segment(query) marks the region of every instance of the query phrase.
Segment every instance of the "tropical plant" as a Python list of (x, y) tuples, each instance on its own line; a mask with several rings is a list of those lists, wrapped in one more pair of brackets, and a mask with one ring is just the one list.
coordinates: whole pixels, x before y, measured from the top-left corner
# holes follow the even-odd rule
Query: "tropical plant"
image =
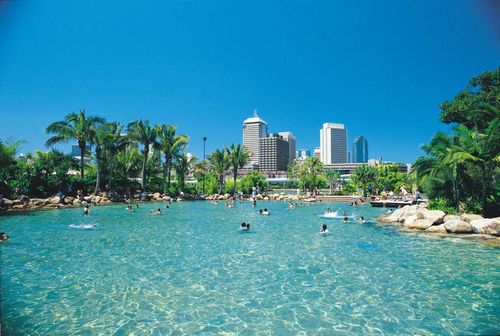
[(341, 184), (342, 180), (338, 171), (333, 169), (329, 169), (325, 171), (325, 176), (328, 182), (329, 186), (329, 192), (331, 196), (340, 184)]
[(363, 191), (363, 195), (366, 196), (367, 194), (368, 187), (376, 182), (377, 176), (377, 170), (373, 166), (365, 165), (357, 167), (351, 177), (354, 183), (361, 187)]
[(104, 142), (104, 148), (107, 155), (108, 161), (108, 187), (111, 191), (112, 187), (113, 177), (113, 171), (115, 160), (116, 155), (121, 152), (125, 151), (125, 150), (129, 144), (130, 140), (127, 136), (123, 134), (123, 127), (119, 123), (114, 122), (108, 124), (108, 134)]
[(46, 147), (51, 147), (56, 144), (73, 140), (77, 141), (80, 151), (80, 172), (82, 179), (84, 176), (84, 160), (86, 152), (87, 144), (92, 137), (95, 131), (95, 127), (105, 122), (104, 119), (100, 117), (94, 116), (87, 117), (84, 109), (77, 113), (71, 113), (66, 116), (64, 120), (55, 122), (49, 125), (46, 129), (46, 133), (55, 135), (48, 139), (46, 143)]
[(149, 120), (144, 120), (139, 119), (128, 124), (128, 134), (131, 139), (143, 145), (142, 153), (143, 155), (143, 160), (141, 174), (141, 188), (144, 189), (145, 184), (147, 176), (147, 172), (146, 170), (150, 152), (150, 147), (157, 148), (159, 145), (157, 140), (159, 131), (159, 126), (150, 126)]
[(105, 147), (112, 130), (111, 124), (102, 124), (95, 128), (89, 141), (93, 145), (94, 149), (96, 168), (96, 182), (94, 190), (95, 195), (100, 191), (101, 177), (102, 174), (101, 169)]
[(288, 173), (291, 178), (298, 181), (299, 188), (303, 189), (304, 193), (308, 190), (314, 191), (320, 186), (320, 182), (319, 177), (323, 171), (323, 165), (320, 160), (316, 157), (309, 157), (302, 161), (296, 160), (288, 165)]
[(225, 176), (229, 169), (231, 164), (229, 158), (228, 151), (216, 149), (210, 156), (209, 159), (210, 165), (211, 163), (212, 170), (217, 176), (219, 186), (218, 193), (221, 194), (224, 186)]
[(236, 182), (238, 174), (238, 170), (244, 167), (248, 163), (250, 159), (250, 155), (241, 144), (235, 145), (231, 143), (230, 148), (225, 148), (228, 156), (233, 176), (233, 195), (236, 195)]
[(176, 177), (180, 191), (184, 191), (185, 185), (185, 179), (188, 174), (189, 174), (191, 166), (194, 162), (194, 158), (190, 158), (185, 154), (181, 154), (177, 156), (176, 157), (176, 158), (174, 166), (176, 174)]
[(263, 191), (267, 190), (269, 184), (265, 176), (257, 171), (252, 171), (244, 176), (238, 181), (239, 189), (244, 193), (249, 195), (252, 191), (253, 187), (259, 188), (257, 190)]
[(165, 125), (161, 125), (159, 132), (159, 148), (164, 155), (165, 160), (164, 163), (164, 168), (163, 172), (164, 176), (164, 192), (170, 191), (171, 179), (171, 173), (172, 165), (174, 160), (180, 160), (182, 155), (183, 150), (187, 147), (188, 141), (188, 137), (184, 135), (176, 135), (176, 126)]

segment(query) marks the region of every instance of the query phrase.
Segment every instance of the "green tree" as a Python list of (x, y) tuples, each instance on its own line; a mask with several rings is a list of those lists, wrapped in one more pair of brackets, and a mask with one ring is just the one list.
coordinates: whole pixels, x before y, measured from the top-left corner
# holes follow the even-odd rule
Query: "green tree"
[(219, 186), (218, 193), (221, 194), (224, 186), (225, 175), (230, 168), (231, 164), (228, 151), (216, 149), (210, 156), (209, 159), (213, 171), (217, 176)]
[(128, 137), (123, 134), (123, 127), (119, 123), (113, 122), (115, 123), (109, 123), (108, 126), (109, 131), (104, 143), (104, 148), (106, 152), (108, 159), (108, 187), (111, 191), (112, 188), (113, 176), (113, 171), (114, 167), (115, 159), (118, 153), (125, 151), (130, 141)]
[(176, 157), (176, 158), (174, 166), (176, 174), (176, 178), (179, 186), (180, 191), (184, 191), (185, 187), (185, 179), (188, 174), (189, 174), (191, 165), (194, 163), (194, 158), (190, 158), (185, 154), (181, 154), (177, 156)]
[(142, 152), (143, 156), (143, 160), (141, 174), (141, 187), (143, 190), (146, 182), (147, 175), (147, 171), (146, 170), (150, 152), (150, 146), (154, 148), (158, 148), (158, 141), (157, 141), (159, 130), (159, 126), (150, 126), (149, 120), (137, 120), (127, 124), (128, 132), (130, 139), (134, 140), (143, 145), (143, 149)]
[(374, 184), (377, 178), (377, 170), (373, 166), (364, 165), (357, 167), (353, 174), (351, 175), (351, 179), (358, 185), (363, 189), (363, 195), (366, 196), (369, 185)]
[(341, 184), (342, 180), (338, 171), (333, 169), (327, 169), (325, 173), (326, 179), (327, 179), (330, 191), (329, 192), (331, 196), (340, 184)]
[(233, 176), (233, 195), (236, 195), (236, 182), (239, 169), (243, 168), (249, 161), (250, 155), (244, 148), (241, 144), (235, 145), (231, 143), (230, 148), (226, 148), (226, 150), (229, 160)]
[(378, 189), (387, 191), (392, 190), (398, 190), (403, 184), (407, 183), (407, 174), (400, 172), (399, 165), (395, 164), (382, 164), (375, 167), (377, 171), (377, 179), (375, 184)]
[(289, 164), (288, 171), (289, 175), (292, 179), (296, 179), (300, 188), (305, 192), (309, 190), (313, 191), (317, 189), (320, 181), (318, 179), (323, 171), (323, 165), (319, 159), (315, 157), (309, 157), (302, 161), (297, 160)]
[(269, 184), (266, 179), (266, 177), (262, 174), (256, 171), (251, 171), (251, 172), (242, 177), (239, 181), (239, 188), (242, 192), (246, 194), (250, 194), (252, 192), (252, 188), (254, 187), (258, 187), (260, 191), (264, 191), (268, 189)]
[(171, 179), (171, 173), (172, 165), (174, 160), (180, 160), (182, 155), (183, 150), (187, 147), (188, 141), (188, 137), (184, 135), (177, 135), (175, 126), (166, 125), (162, 125), (159, 132), (159, 147), (165, 158), (163, 174), (164, 174), (164, 192), (170, 191)]
[(46, 147), (51, 147), (57, 143), (66, 142), (73, 140), (77, 141), (80, 151), (80, 172), (82, 179), (84, 176), (84, 160), (86, 152), (86, 148), (87, 144), (92, 137), (97, 125), (104, 123), (104, 119), (96, 116), (87, 117), (84, 110), (82, 110), (78, 113), (71, 113), (66, 116), (64, 120), (55, 122), (49, 125), (46, 129), (46, 133), (55, 135), (48, 139), (46, 143)]
[(101, 168), (104, 157), (104, 152), (106, 144), (113, 130), (111, 124), (103, 124), (96, 127), (92, 133), (92, 137), (88, 141), (93, 145), (95, 153), (96, 171), (96, 181), (94, 191), (95, 196), (100, 190), (102, 170)]

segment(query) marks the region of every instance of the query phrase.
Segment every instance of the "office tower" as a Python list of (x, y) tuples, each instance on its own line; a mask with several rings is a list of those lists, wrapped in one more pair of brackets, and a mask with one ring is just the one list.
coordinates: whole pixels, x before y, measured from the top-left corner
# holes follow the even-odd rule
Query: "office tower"
[(267, 123), (263, 120), (257, 115), (256, 111), (254, 111), (254, 116), (246, 119), (243, 123), (243, 144), (244, 146), (251, 156), (250, 157), (250, 164), (257, 164), (259, 161), (259, 138), (267, 137)]
[(265, 137), (261, 137), (259, 140), (259, 171), (286, 171), (289, 161), (289, 142), (283, 139), (283, 137), (278, 134), (270, 134)]
[(363, 136), (356, 136), (353, 142), (352, 155), (353, 162), (358, 163), (366, 163), (368, 160), (368, 144), (366, 138)]
[(304, 159), (311, 156), (310, 151), (311, 150), (305, 149), (300, 149), (296, 151), (296, 158), (299, 159)]
[(317, 157), (317, 158), (321, 159), (321, 151), (320, 147), (316, 147), (313, 152), (313, 157)]
[(289, 146), (289, 155), (288, 162), (292, 162), (295, 158), (296, 150), (296, 137), (290, 132), (279, 132), (278, 134), (283, 137), (284, 140), (288, 142)]
[(329, 123), (324, 123), (323, 127), (320, 131), (320, 139), (321, 161), (324, 164), (343, 163), (347, 163), (348, 159), (347, 146), (347, 130), (343, 124)]

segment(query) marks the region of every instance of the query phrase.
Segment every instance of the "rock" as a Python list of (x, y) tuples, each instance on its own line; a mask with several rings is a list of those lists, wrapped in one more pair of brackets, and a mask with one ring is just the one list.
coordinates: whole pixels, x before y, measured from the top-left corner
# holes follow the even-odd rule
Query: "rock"
[(102, 199), (101, 196), (95, 196), (94, 201), (96, 203), (100, 203)]
[(452, 233), (471, 233), (472, 229), (471, 225), (467, 222), (460, 220), (450, 220), (444, 224), (447, 231), (447, 232)]
[(445, 224), (442, 224), (438, 225), (428, 227), (425, 231), (427, 232), (434, 233), (447, 233), (447, 231), (445, 227)]
[(72, 203), (74, 205), (79, 205), (80, 204), (80, 200), (77, 198), (75, 198)]
[(13, 201), (9, 199), (3, 198), (4, 204), (8, 207), (14, 206), (13, 205)]
[(264, 198), (261, 194), (257, 194), (255, 197), (256, 200), (263, 200)]
[(469, 223), (474, 220), (480, 219), (484, 218), (482, 216), (474, 214), (462, 214), (460, 219), (466, 222), (470, 222)]
[(443, 220), (445, 221), (443, 222), (446, 222), (452, 220), (459, 220), (462, 218), (458, 215), (446, 215)]
[(404, 226), (406, 226), (410, 225), (419, 218), (417, 218), (417, 215), (416, 215), (411, 215), (407, 217), (404, 220)]
[(424, 230), (432, 226), (433, 222), (432, 220), (428, 219), (417, 219), (419, 220), (414, 220), (412, 223), (407, 225), (406, 222), (404, 226), (411, 229), (415, 229)]
[(500, 236), (500, 221), (496, 219), (481, 219), (471, 220), (470, 224), (474, 233), (483, 234), (487, 234), (496, 236)]
[(64, 199), (64, 204), (73, 204), (73, 203), (75, 199), (74, 197), (70, 196), (66, 196)]
[(231, 196), (229, 193), (225, 193), (227, 194), (224, 194), (224, 199), (228, 200), (229, 198), (230, 200)]
[(112, 202), (112, 201), (108, 199), (104, 202), (107, 204), (113, 203)]
[(267, 200), (266, 201), (271, 199), (267, 196), (266, 195), (263, 199), (263, 200)]
[(30, 205), (38, 206), (42, 206), (46, 204), (48, 200), (36, 198), (32, 198), (30, 201)]
[(83, 206), (88, 205), (88, 202), (86, 201), (82, 201), (81, 203)]
[(425, 210), (425, 212), (424, 214), (426, 219), (432, 220), (433, 224), (440, 224), (444, 222), (445, 212), (444, 212), (440, 210)]
[(219, 195), (221, 196), (218, 196), (218, 200), (225, 200), (225, 197), (223, 195)]
[(159, 192), (155, 192), (157, 193), (154, 193), (152, 197), (157, 200), (160, 200), (161, 198), (161, 194)]
[(164, 201), (168, 201), (166, 202), (171, 201), (171, 197), (169, 196), (163, 196), (162, 200)]
[(180, 202), (184, 200), (180, 197), (179, 197), (175, 200), (178, 202)]
[(61, 202), (61, 198), (58, 196), (53, 196), (55, 197), (48, 198), (47, 201), (48, 203), (53, 204), (59, 204)]
[(417, 219), (424, 219), (427, 217), (425, 217), (428, 210), (424, 208), (419, 209), (417, 211), (415, 217), (416, 215)]
[(17, 210), (21, 209), (25, 209), (25, 206), (21, 204), (16, 204), (11, 207), (14, 209), (19, 209)]

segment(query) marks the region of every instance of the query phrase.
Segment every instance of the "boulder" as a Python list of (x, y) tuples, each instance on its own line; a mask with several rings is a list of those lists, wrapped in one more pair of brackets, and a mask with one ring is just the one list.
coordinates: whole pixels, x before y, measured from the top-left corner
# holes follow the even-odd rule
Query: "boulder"
[(219, 195), (221, 196), (218, 196), (218, 200), (225, 200), (225, 197), (223, 195)]
[(230, 200), (231, 196), (229, 193), (225, 193), (227, 194), (224, 194), (224, 199), (228, 200), (229, 198)]
[(58, 196), (53, 196), (55, 197), (48, 198), (47, 201), (48, 203), (53, 204), (59, 204), (61, 202), (61, 198)]
[(482, 216), (474, 214), (462, 214), (461, 216), (461, 220), (469, 223), (474, 220), (480, 219), (484, 218)]
[(163, 196), (162, 200), (167, 202), (171, 201), (171, 197), (166, 195), (164, 196)]
[(471, 220), (470, 224), (474, 233), (483, 234), (487, 234), (496, 236), (500, 236), (500, 221), (496, 219), (492, 218), (493, 219), (481, 219)]
[(433, 224), (440, 224), (444, 222), (445, 212), (444, 212), (440, 210), (425, 210), (425, 219), (427, 219), (432, 220)]
[(271, 199), (267, 196), (262, 199), (264, 200), (269, 200)]
[(13, 201), (9, 199), (3, 198), (4, 203), (7, 207), (11, 207), (13, 205)]
[(426, 218), (426, 214), (428, 210), (424, 208), (419, 208), (416, 213), (415, 215), (417, 219), (424, 219)]
[(406, 226), (410, 225), (419, 218), (417, 218), (417, 215), (411, 215), (407, 217), (404, 220), (404, 226)]
[(158, 192), (157, 192), (153, 194), (153, 198), (156, 200), (160, 200), (161, 198), (161, 194)]
[(25, 209), (25, 206), (21, 204), (16, 204), (11, 207), (14, 209), (19, 209), (17, 210), (24, 209)]
[(419, 220), (414, 220), (412, 223), (407, 225), (406, 222), (404, 226), (408, 228), (413, 229), (425, 230), (433, 225), (433, 221), (429, 219), (417, 219)]
[(471, 225), (467, 222), (460, 220), (450, 220), (444, 224), (447, 231), (447, 232), (452, 233), (471, 233), (472, 229)]
[(443, 234), (447, 233), (447, 231), (445, 227), (445, 224), (441, 224), (439, 225), (431, 226), (426, 229), (425, 231), (431, 233), (443, 233)]
[(445, 221), (443, 222), (446, 222), (452, 220), (459, 220), (462, 218), (458, 215), (446, 215), (443, 220)]
[(48, 200), (36, 198), (32, 198), (30, 201), (30, 205), (38, 206), (42, 206), (46, 204)]
[(79, 199), (77, 198), (74, 199), (72, 204), (75, 205), (79, 205), (81, 203)]
[(256, 200), (263, 200), (264, 198), (261, 194), (257, 194), (255, 197)]
[(66, 196), (64, 199), (64, 204), (73, 204), (73, 203), (75, 199), (74, 197), (70, 196)]

